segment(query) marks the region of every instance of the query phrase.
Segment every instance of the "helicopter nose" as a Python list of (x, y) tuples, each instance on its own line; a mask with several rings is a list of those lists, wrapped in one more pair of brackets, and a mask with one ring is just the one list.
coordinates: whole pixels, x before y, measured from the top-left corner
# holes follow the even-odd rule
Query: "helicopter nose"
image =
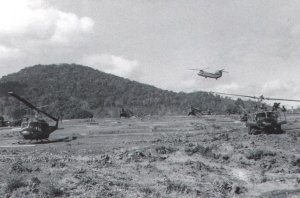
[(20, 132), (23, 136), (27, 136), (30, 135), (30, 132), (25, 130), (26, 131), (22, 131)]

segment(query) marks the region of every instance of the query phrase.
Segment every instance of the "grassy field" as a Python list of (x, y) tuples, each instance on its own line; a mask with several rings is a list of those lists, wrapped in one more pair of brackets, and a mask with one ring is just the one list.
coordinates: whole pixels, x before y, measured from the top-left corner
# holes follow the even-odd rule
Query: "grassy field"
[(19, 145), (15, 144), (20, 138), (16, 129), (0, 129), (0, 166), (1, 170), (0, 185), (0, 197), (137, 197), (300, 197), (300, 117), (288, 117), (288, 124), (283, 127), (285, 134), (272, 134), (248, 135), (245, 126), (236, 117), (216, 116), (190, 117), (183, 116), (175, 117), (166, 117), (152, 116), (152, 117), (125, 119), (104, 119), (96, 120), (98, 124), (91, 124), (84, 120), (64, 120), (57, 131), (51, 135), (52, 143)]

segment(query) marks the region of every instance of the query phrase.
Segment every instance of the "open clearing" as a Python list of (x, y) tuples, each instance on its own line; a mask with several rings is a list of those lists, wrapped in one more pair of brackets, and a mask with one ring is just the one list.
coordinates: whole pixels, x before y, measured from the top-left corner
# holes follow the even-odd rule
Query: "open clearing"
[(237, 117), (215, 116), (192, 117), (182, 116), (166, 117), (152, 116), (152, 117), (124, 119), (97, 119), (98, 124), (90, 124), (84, 120), (64, 120), (59, 129), (50, 136), (52, 143), (19, 145), (15, 144), (20, 138), (16, 129), (7, 128), (0, 130), (0, 164), (1, 170), (0, 191), (1, 197), (52, 197), (56, 196), (67, 197), (271, 197), (300, 197), (300, 117), (288, 116), (288, 124), (283, 126), (285, 133), (281, 134), (273, 134), (247, 135), (247, 129), (243, 123), (239, 122)]

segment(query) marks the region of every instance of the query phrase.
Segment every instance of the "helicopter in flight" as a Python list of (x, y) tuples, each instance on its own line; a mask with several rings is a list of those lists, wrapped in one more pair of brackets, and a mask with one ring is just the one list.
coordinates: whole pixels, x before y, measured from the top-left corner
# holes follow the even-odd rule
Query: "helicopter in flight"
[(206, 69), (189, 69), (192, 70), (200, 71), (196, 74), (199, 76), (201, 76), (207, 78), (213, 78), (217, 80), (218, 78), (222, 77), (223, 73), (229, 73), (223, 69), (219, 70), (217, 70), (217, 71), (213, 73), (211, 72), (206, 71), (204, 70), (209, 68), (204, 68)]
[(254, 96), (235, 94), (231, 94), (219, 92), (210, 92), (212, 93), (231, 96), (236, 96), (249, 98), (256, 99), (260, 105), (257, 105), (257, 108), (255, 112), (251, 113), (248, 113), (243, 107), (242, 109), (244, 112), (243, 118), (242, 116), (241, 121), (245, 122), (248, 129), (248, 134), (258, 134), (259, 132), (280, 133), (282, 132), (281, 126), (284, 124), (287, 124), (286, 115), (286, 109), (284, 106), (280, 107), (280, 103), (274, 102), (272, 109), (268, 109), (267, 105), (262, 101), (264, 100), (283, 101), (300, 102), (300, 100), (290, 99), (273, 98), (265, 97), (263, 95), (256, 97), (258, 96)]
[(26, 140), (30, 140), (30, 141), (34, 140), (38, 141), (39, 140), (43, 141), (44, 140), (48, 140), (49, 142), (49, 137), (51, 133), (58, 129), (58, 125), (59, 119), (52, 116), (44, 111), (41, 110), (33, 105), (29, 102), (23, 98), (12, 92), (8, 92), (8, 94), (14, 97), (23, 103), (28, 107), (34, 110), (36, 114), (36, 115), (40, 113), (48, 117), (56, 122), (57, 123), (53, 126), (49, 126), (49, 125), (45, 120), (37, 118), (33, 119), (26, 118), (22, 120), (20, 133), (23, 137)]

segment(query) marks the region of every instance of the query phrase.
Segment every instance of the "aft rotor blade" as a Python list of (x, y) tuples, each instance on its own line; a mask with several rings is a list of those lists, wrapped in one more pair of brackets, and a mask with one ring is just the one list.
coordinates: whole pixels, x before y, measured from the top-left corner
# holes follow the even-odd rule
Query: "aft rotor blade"
[(21, 101), (22, 102), (27, 106), (32, 109), (36, 110), (39, 113), (41, 113), (54, 120), (55, 121), (59, 120), (58, 119), (43, 111), (33, 105), (29, 102), (23, 98), (19, 96), (12, 92), (9, 92), (7, 93)]
[(273, 98), (263, 98), (266, 100), (272, 100), (285, 101), (299, 102), (300, 102), (300, 100), (289, 99), (285, 99)]
[(260, 99), (258, 97), (245, 95), (235, 94), (231, 94), (219, 92), (211, 92), (209, 93), (213, 93), (225, 95), (235, 96), (246, 97), (256, 99)]
[(204, 68), (200, 68), (196, 69), (195, 68), (191, 69), (188, 70), (198, 70), (196, 71), (208, 69), (210, 68), (208, 67)]

